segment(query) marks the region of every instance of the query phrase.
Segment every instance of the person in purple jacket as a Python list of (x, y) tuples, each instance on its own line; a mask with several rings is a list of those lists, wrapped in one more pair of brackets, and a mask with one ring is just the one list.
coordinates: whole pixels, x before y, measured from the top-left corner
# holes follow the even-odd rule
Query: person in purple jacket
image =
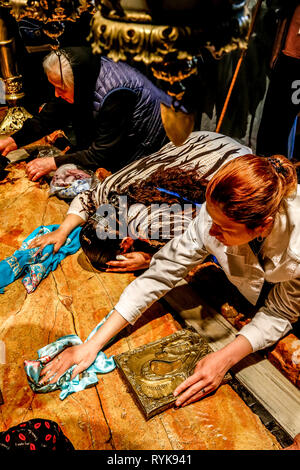
[(0, 141), (0, 151), (4, 157), (11, 151), (45, 136), (58, 129), (65, 129), (71, 123), (76, 139), (76, 147), (69, 153), (51, 157), (37, 158), (26, 165), (28, 177), (34, 181), (65, 163), (74, 163), (84, 168), (95, 169), (102, 167), (114, 172), (123, 167), (130, 162), (159, 150), (168, 140), (161, 120), (160, 103), (170, 105), (172, 99), (138, 71), (123, 62), (116, 63), (105, 57), (93, 54), (89, 47), (67, 47), (56, 52), (52, 51), (44, 60), (43, 65), (49, 81), (55, 88), (55, 99), (44, 106), (39, 114), (26, 121), (21, 129), (13, 135)]

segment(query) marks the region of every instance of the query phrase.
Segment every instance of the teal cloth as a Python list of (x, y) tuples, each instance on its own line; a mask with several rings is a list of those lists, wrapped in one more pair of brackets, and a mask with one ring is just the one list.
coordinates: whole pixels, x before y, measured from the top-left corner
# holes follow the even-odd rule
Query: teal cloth
[[(70, 368), (52, 384), (39, 384), (40, 374), (43, 368), (54, 358), (61, 352), (68, 347), (82, 344), (81, 339), (76, 335), (67, 335), (44, 347), (38, 350), (38, 360), (32, 360), (24, 361), (24, 367), (30, 387), (35, 393), (47, 393), (59, 389), (61, 390), (60, 397), (61, 400), (65, 399), (68, 395), (80, 391), (99, 382), (96, 374), (100, 373), (102, 374), (111, 372), (116, 366), (112, 355), (109, 359), (101, 350), (98, 354), (93, 364), (86, 370), (82, 374), (81, 379), (79, 374), (71, 381), (72, 370), (76, 367), (75, 365)], [(113, 309), (94, 329), (87, 338), (86, 342), (94, 335), (112, 313)]]
[(23, 242), (20, 248), (14, 252), (14, 254), (0, 262), (0, 293), (4, 293), (4, 288), (17, 279), (23, 274), (25, 275), (22, 281), (27, 293), (32, 293), (37, 287), (41, 280), (48, 276), (50, 272), (55, 270), (60, 262), (67, 256), (76, 253), (80, 247), (79, 235), (82, 227), (75, 228), (68, 236), (64, 245), (59, 249), (57, 253), (53, 253), (53, 244), (46, 246), (43, 251), (37, 254), (39, 247), (29, 249), (28, 246), (34, 239), (54, 231), (58, 229), (59, 225), (55, 225), (41, 226), (34, 230)]

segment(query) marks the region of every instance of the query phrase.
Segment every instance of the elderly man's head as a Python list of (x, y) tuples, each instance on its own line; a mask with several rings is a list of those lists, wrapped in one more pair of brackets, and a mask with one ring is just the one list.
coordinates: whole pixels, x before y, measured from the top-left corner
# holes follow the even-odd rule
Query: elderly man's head
[(74, 103), (74, 77), (71, 65), (65, 54), (61, 53), (57, 53), (53, 51), (44, 59), (43, 64), (44, 69), (46, 74), (49, 81), (55, 88), (55, 96), (61, 98), (70, 103)]

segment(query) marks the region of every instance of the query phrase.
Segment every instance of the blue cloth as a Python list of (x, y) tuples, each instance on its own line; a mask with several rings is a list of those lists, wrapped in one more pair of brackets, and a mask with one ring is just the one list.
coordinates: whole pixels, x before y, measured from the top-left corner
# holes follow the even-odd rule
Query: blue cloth
[(186, 198), (182, 196), (178, 193), (169, 190), (163, 189), (165, 188), (156, 187), (156, 189), (162, 192), (178, 197), (183, 200), (191, 203), (196, 205), (197, 206), (201, 207), (202, 205), (202, 203), (197, 203)]
[(42, 279), (48, 276), (50, 272), (55, 270), (60, 262), (68, 255), (75, 253), (80, 247), (79, 235), (81, 227), (74, 229), (69, 235), (65, 243), (57, 253), (53, 253), (53, 245), (49, 245), (44, 248), (42, 252), (34, 256), (38, 252), (39, 248), (28, 249), (29, 244), (34, 238), (55, 231), (60, 225), (50, 225), (48, 226), (41, 226), (34, 230), (23, 242), (19, 250), (15, 251), (13, 255), (0, 262), (0, 294), (2, 289), (11, 283), (25, 273), (25, 275), (22, 281), (28, 293), (33, 292)]
[[(107, 373), (112, 371), (116, 367), (113, 357), (108, 358), (101, 350), (98, 354), (93, 364), (86, 370), (82, 374), (82, 378), (78, 375), (71, 381), (72, 370), (76, 367), (75, 365), (68, 369), (63, 375), (59, 377), (56, 383), (52, 384), (45, 384), (39, 385), (40, 374), (44, 366), (65, 349), (72, 346), (82, 344), (81, 339), (76, 335), (67, 335), (44, 347), (37, 351), (39, 359), (34, 361), (24, 361), (24, 366), (30, 386), (34, 392), (41, 393), (47, 393), (59, 389), (61, 390), (60, 397), (61, 400), (65, 399), (68, 395), (80, 391), (99, 382), (96, 373)], [(86, 342), (94, 335), (112, 313), (113, 309), (95, 328), (88, 337)]]
[(296, 117), (288, 139), (288, 153), (287, 157), (290, 159), (294, 158), (293, 157), (295, 142), (297, 126), (297, 121), (298, 117)]

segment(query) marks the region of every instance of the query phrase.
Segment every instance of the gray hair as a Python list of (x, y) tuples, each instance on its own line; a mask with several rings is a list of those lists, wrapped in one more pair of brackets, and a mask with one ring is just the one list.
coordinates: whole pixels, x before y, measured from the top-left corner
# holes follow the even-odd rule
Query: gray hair
[(53, 51), (47, 55), (43, 61), (43, 65), (46, 75), (51, 74), (60, 79), (61, 77), (61, 73), (62, 70), (63, 84), (68, 88), (74, 88), (74, 77), (70, 61), (68, 59), (65, 54), (61, 53), (60, 56), (61, 67), (61, 71), (60, 70), (59, 58), (55, 51)]

